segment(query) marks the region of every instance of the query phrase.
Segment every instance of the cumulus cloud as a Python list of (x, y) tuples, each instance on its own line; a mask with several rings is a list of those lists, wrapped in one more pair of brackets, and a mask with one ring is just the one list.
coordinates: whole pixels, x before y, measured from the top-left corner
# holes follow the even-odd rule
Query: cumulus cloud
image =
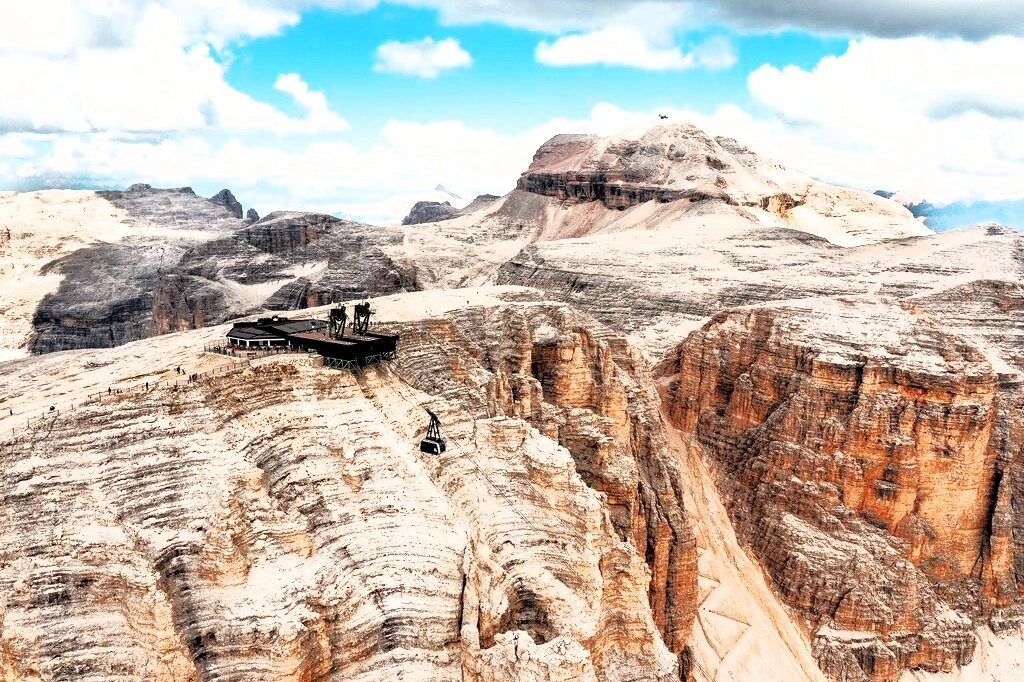
[(711, 40), (688, 53), (684, 53), (677, 45), (657, 46), (642, 32), (633, 28), (615, 26), (587, 33), (571, 35), (560, 38), (551, 43), (539, 42), (535, 52), (537, 61), (548, 66), (575, 66), (595, 64), (631, 67), (646, 70), (682, 70), (699, 67), (714, 69), (726, 68), (736, 63), (736, 56), (727, 40), (719, 37)]
[(448, 38), (435, 42), (430, 36), (421, 40), (408, 42), (388, 41), (377, 48), (374, 70), (384, 72), (391, 72), (428, 78), (435, 78), (443, 71), (472, 65), (471, 55), (461, 47), (457, 40)]
[[(297, 120), (231, 87), (224, 78), (225, 65), (211, 46), (238, 35), (263, 35), (298, 19), (293, 13), (271, 7), (253, 6), (246, 19), (221, 17), (236, 4), (248, 5), (242, 0), (228, 0), (227, 4), (192, 0), (166, 0), (144, 4), (122, 0), (54, 0), (62, 12), (54, 12), (53, 31), (43, 3), (17, 3), (0, 24), (0, 91), (19, 95), (0, 99), (0, 131), (174, 131), (212, 128), (273, 130), (283, 132), (328, 132), (344, 127), (344, 121), (330, 111), (322, 95), (295, 87), (290, 91), (309, 116)], [(195, 5), (191, 13), (178, 5)]]
[(306, 119), (286, 122), (291, 128), (301, 132), (336, 132), (348, 129), (348, 123), (330, 109), (325, 97), (322, 93), (310, 90), (308, 86), (297, 73), (281, 74), (274, 84), (274, 88), (291, 95), (297, 104), (306, 110), (307, 114)]
[(918, 35), (943, 36), (957, 36), (970, 39), (979, 39), (1004, 34), (1024, 35), (1024, 4), (1010, 0), (973, 0), (967, 3), (960, 0), (860, 0), (856, 2), (836, 2), (832, 0), (803, 0), (799, 3), (788, 0), (700, 0), (700, 4), (714, 16), (743, 30), (757, 32), (788, 28), (836, 34), (862, 34), (880, 37), (904, 37)]
[(861, 187), (895, 189), (934, 201), (1019, 198), (1024, 182), (1024, 94), (1006, 84), (1018, 81), (1017, 65), (1024, 62), (1024, 39), (1002, 36), (975, 43), (957, 39), (910, 38), (893, 40), (870, 38), (851, 42), (845, 54), (824, 58), (813, 68), (762, 66), (748, 77), (748, 87), (758, 112), (756, 117), (733, 108), (723, 109), (709, 125), (735, 130), (734, 134), (793, 166), (822, 177)]

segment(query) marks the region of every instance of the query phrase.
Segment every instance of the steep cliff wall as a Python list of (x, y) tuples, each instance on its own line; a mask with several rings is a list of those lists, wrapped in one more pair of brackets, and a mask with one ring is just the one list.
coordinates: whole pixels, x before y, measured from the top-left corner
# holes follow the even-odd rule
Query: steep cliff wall
[(263, 308), (286, 310), (412, 289), (416, 286), (408, 269), (394, 262), (386, 252), (402, 242), (400, 232), (350, 223), (328, 215), (277, 211), (252, 226), (206, 215), (218, 211), (228, 215), (228, 208), (183, 190), (155, 190), (139, 186), (111, 198), (126, 210), (134, 221), (178, 222), (178, 230), (155, 238), (139, 238), (82, 248), (43, 267), (41, 273), (62, 276), (58, 290), (39, 301), (32, 320), (35, 331), (28, 348), (35, 353), (87, 347), (110, 347), (162, 333), (198, 328)]
[[(604, 208), (622, 211), (650, 202), (665, 203), (682, 202), (690, 214), (720, 213), (741, 221), (748, 220), (767, 226), (791, 228), (818, 235), (843, 247), (914, 235), (928, 235), (932, 232), (915, 220), (908, 210), (896, 203), (864, 192), (826, 185), (761, 158), (731, 138), (713, 138), (692, 124), (676, 123), (637, 127), (606, 138), (581, 135), (557, 135), (541, 146), (517, 184), (517, 190), (550, 197), (569, 205), (599, 202)], [(596, 219), (592, 227), (580, 235), (596, 233), (601, 221)], [(666, 227), (649, 222), (642, 229)]]
[[(401, 355), (400, 366), (415, 379), (414, 384), (435, 395), (474, 395), (472, 405), (481, 415), (504, 414), (519, 417), (569, 450), (582, 480), (604, 495), (615, 531), (644, 557), (652, 572), (649, 601), (669, 648), (681, 652), (694, 617), (696, 601), (696, 555), (693, 535), (684, 512), (676, 459), (669, 453), (646, 363), (622, 339), (588, 327), (566, 308), (535, 305), (504, 310), (480, 308), (454, 313), (450, 322), (431, 327), (429, 342), (450, 350), (423, 357), (414, 349)], [(418, 331), (410, 328), (406, 335), (416, 338)]]
[[(624, 344), (559, 306), (491, 305), (440, 318), (403, 322), (399, 363), (352, 373), (328, 370), (302, 355), (272, 358), (194, 383), (156, 383), (178, 377), (173, 366), (226, 361), (215, 356), (194, 357), (211, 331), (161, 337), (119, 348), (45, 356), (3, 366), (2, 401), (33, 400), (67, 400), (69, 389), (93, 393), (96, 381), (133, 386), (5, 439), (0, 447), (0, 509), (6, 530), (0, 537), (0, 678), (159, 680), (270, 679), (592, 680), (674, 680), (694, 611), (696, 556), (647, 370)], [(441, 415), (450, 448), (439, 458), (418, 453), (426, 406)]]
[[(668, 379), (666, 400), (672, 420), (712, 464), (739, 538), (753, 548), (783, 599), (802, 613), (815, 632), (815, 653), (824, 671), (838, 680), (896, 680), (907, 667), (946, 672), (973, 659), (975, 647), (974, 628), (981, 623), (1001, 630), (1019, 623), (1016, 529), (1019, 525), (1015, 489), (1021, 452), (1021, 384), (1001, 377), (985, 352), (920, 310), (936, 302), (917, 301), (905, 310), (894, 302), (842, 299), (797, 302), (723, 312), (690, 336), (657, 370)], [(1020, 322), (1024, 308), (1004, 311)]]

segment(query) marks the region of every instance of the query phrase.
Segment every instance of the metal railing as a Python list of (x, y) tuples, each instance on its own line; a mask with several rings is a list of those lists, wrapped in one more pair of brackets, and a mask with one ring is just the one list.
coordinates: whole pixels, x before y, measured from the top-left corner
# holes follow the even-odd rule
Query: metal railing
[(219, 344), (205, 344), (203, 352), (214, 353), (238, 359), (254, 359), (285, 354), (305, 354), (314, 353), (317, 351), (288, 346), (273, 346), (250, 348)]

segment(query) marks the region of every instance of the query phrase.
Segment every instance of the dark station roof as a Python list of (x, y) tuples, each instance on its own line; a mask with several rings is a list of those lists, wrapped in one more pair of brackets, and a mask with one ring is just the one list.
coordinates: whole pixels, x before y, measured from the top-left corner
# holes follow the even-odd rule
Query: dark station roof
[(271, 318), (261, 318), (255, 322), (236, 322), (227, 334), (227, 337), (246, 340), (284, 340), (287, 336), (298, 333), (327, 328), (329, 323), (316, 319), (294, 320), (284, 317), (275, 316)]
[(233, 338), (245, 340), (284, 340), (284, 336), (277, 332), (246, 324), (234, 326), (227, 334), (228, 338)]
[(272, 329), (286, 335), (290, 335), (322, 329), (328, 328), (328, 323), (320, 320), (311, 319), (306, 320), (284, 321), (267, 326)]

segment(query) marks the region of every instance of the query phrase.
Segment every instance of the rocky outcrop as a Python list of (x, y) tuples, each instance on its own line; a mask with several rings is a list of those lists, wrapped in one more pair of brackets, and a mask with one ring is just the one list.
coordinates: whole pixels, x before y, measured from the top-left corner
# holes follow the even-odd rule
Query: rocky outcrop
[[(679, 680), (677, 653), (688, 635), (696, 586), (693, 540), (682, 506), (646, 368), (622, 340), (590, 326), (563, 307), (523, 304), (472, 309), (442, 318), (403, 322), (399, 363), (352, 373), (325, 369), (306, 356), (281, 356), (177, 386), (155, 382), (160, 375), (176, 378), (173, 365), (208, 361), (193, 356), (205, 332), (159, 338), (120, 349), (45, 356), (3, 367), (0, 400), (6, 401), (42, 374), (61, 369), (77, 387), (94, 381), (138, 383), (138, 390), (115, 393), (6, 440), (0, 448), (0, 505), (7, 528), (0, 538), (0, 644), (4, 677), (99, 677), (127, 680), (312, 679), (553, 680)], [(424, 406), (441, 415), (449, 450), (439, 457), (421, 455), (416, 447), (425, 417)], [(43, 385), (43, 401), (65, 389)], [(143, 389), (139, 371), (155, 383)]]
[[(815, 633), (814, 650), (822, 669), (837, 680), (895, 681), (908, 667), (944, 672), (971, 661), (975, 651), (974, 628), (985, 623), (998, 627), (1019, 608), (1013, 484), (1020, 450), (1022, 384), (1001, 382), (987, 354), (922, 311), (926, 304), (822, 299), (722, 312), (693, 334), (658, 367), (668, 380), (666, 401), (672, 420), (712, 464), (738, 535), (758, 556), (782, 598), (802, 614)], [(1020, 321), (1024, 308), (1003, 309)]]
[(400, 223), (406, 226), (447, 220), (461, 214), (460, 211), (452, 206), (448, 201), (441, 202), (431, 201), (419, 201), (414, 204), (409, 213)]
[[(498, 283), (530, 286), (543, 290), (548, 297), (571, 304), (621, 332), (637, 335), (654, 357), (659, 357), (717, 312), (730, 307), (793, 299), (850, 295), (883, 295), (901, 298), (932, 295), (974, 279), (1013, 281), (1024, 277), (1024, 243), (1024, 234), (1008, 229), (971, 228), (955, 232), (843, 249), (815, 236), (794, 230), (758, 227), (748, 222), (721, 221), (709, 215), (693, 229), (633, 231), (626, 240), (620, 233), (602, 234), (577, 239), (532, 243), (502, 265), (495, 279)], [(969, 300), (975, 293), (959, 290), (957, 301)], [(942, 313), (956, 315), (956, 302), (950, 302)]]
[(216, 204), (224, 206), (231, 214), (240, 219), (243, 217), (243, 208), (241, 204), (235, 197), (229, 189), (223, 189), (209, 199)]
[[(712, 200), (735, 203), (721, 188), (727, 185), (716, 176), (708, 187), (677, 188), (670, 186), (666, 172), (666, 164), (684, 160), (688, 151), (658, 142), (634, 141), (612, 142), (600, 147), (601, 139), (593, 136), (558, 135), (543, 145), (535, 155), (533, 164), (518, 180), (517, 189), (572, 202), (600, 201), (609, 208), (622, 209), (647, 201), (670, 202), (686, 198), (693, 203)], [(702, 161), (717, 172), (727, 167), (713, 152), (713, 141), (705, 140), (706, 153)], [(699, 133), (693, 126), (687, 128), (688, 132)]]
[[(568, 449), (584, 482), (604, 495), (612, 523), (621, 539), (631, 543), (651, 569), (650, 604), (667, 645), (676, 653), (682, 652), (696, 609), (696, 555), (693, 534), (684, 514), (676, 461), (670, 456), (645, 361), (620, 338), (586, 326), (565, 308), (534, 306), (525, 310), (516, 308), (500, 311), (483, 308), (453, 314), (451, 321), (431, 328), (432, 341), (452, 350), (449, 354), (421, 358), (415, 351), (403, 353), (399, 365), (416, 379), (413, 383), (429, 393), (448, 395), (467, 393), (477, 396), (472, 409), (483, 415), (503, 414), (518, 417)], [(468, 366), (463, 356), (475, 358)]]
[(260, 221), (260, 216), (254, 208), (249, 208), (246, 212), (245, 221), (250, 224)]
[(214, 204), (197, 197), (189, 190), (154, 190), (145, 186), (135, 186), (111, 200), (122, 203), (134, 221), (149, 221), (161, 205), (171, 205), (159, 220), (175, 222), (175, 230), (192, 226), (178, 237), (177, 232), (82, 248), (45, 266), (41, 273), (63, 275), (58, 290), (38, 303), (32, 321), (35, 330), (28, 347), (34, 353), (89, 347), (109, 347), (158, 334), (207, 326), (262, 308), (282, 310), (320, 305), (337, 301), (398, 292), (417, 288), (409, 267), (395, 262), (384, 250), (402, 242), (400, 232), (356, 224), (327, 215), (295, 212), (274, 212), (252, 225), (222, 220), (226, 208), (216, 205), (222, 218), (210, 224), (203, 223)]
[[(671, 204), (682, 202), (672, 217), (719, 214), (768, 226), (791, 228), (815, 234), (846, 247), (895, 237), (932, 234), (901, 205), (872, 194), (826, 185), (761, 158), (730, 138), (712, 137), (690, 124), (662, 124), (629, 130), (612, 137), (557, 135), (539, 148), (530, 167), (520, 177), (516, 189), (556, 199), (568, 210), (574, 205), (599, 202), (607, 209), (623, 211), (648, 202)], [(643, 210), (641, 229), (675, 226), (676, 220), (655, 218), (650, 208)], [(593, 227), (584, 234), (594, 234)]]
[(101, 191), (96, 193), (127, 213), (129, 221), (149, 225), (154, 225), (178, 231), (217, 232), (230, 231), (239, 227), (241, 214), (236, 215), (224, 203), (201, 198), (189, 187), (166, 189), (154, 188), (147, 184), (138, 183), (123, 191)]

